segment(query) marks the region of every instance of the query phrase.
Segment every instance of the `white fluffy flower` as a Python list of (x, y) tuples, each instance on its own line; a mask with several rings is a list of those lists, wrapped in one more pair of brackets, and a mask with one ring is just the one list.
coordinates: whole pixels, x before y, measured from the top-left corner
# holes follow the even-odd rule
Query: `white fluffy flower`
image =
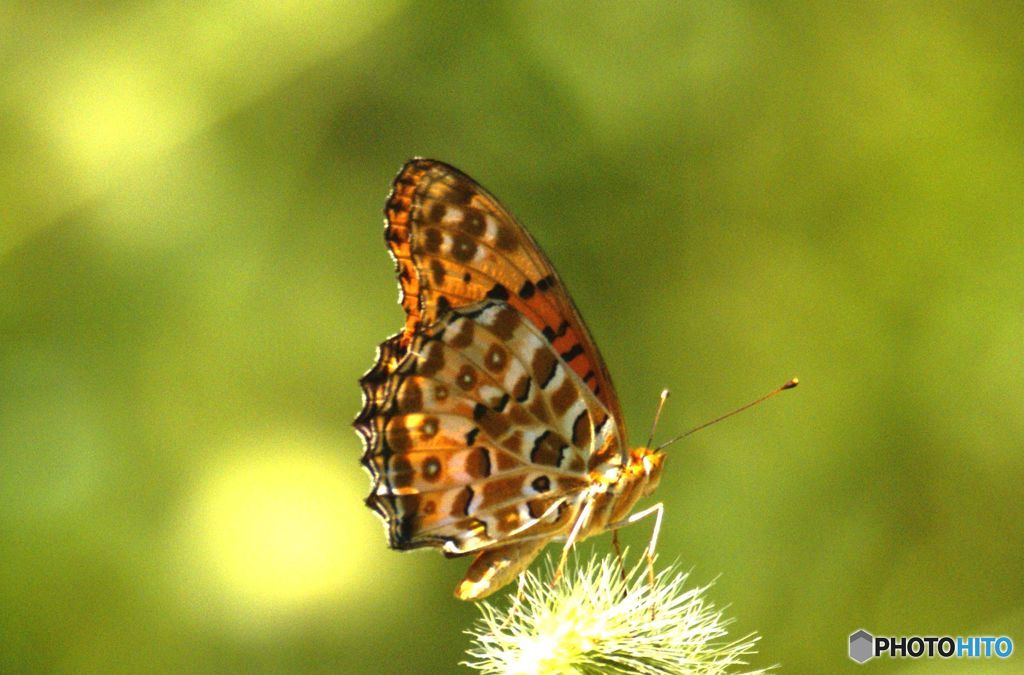
[(743, 658), (753, 654), (758, 637), (752, 634), (734, 641), (727, 641), (725, 628), (730, 622), (703, 597), (709, 586), (684, 589), (687, 575), (673, 565), (656, 574), (653, 586), (650, 582), (645, 559), (631, 569), (623, 580), (618, 558), (612, 555), (599, 559), (591, 557), (585, 565), (567, 570), (565, 576), (552, 588), (550, 560), (546, 574), (525, 573), (520, 580), (521, 598), (501, 607), (485, 602), (479, 604), (482, 616), (468, 632), (475, 639), (465, 665), (484, 672), (508, 675), (618, 673), (726, 673), (746, 664)]

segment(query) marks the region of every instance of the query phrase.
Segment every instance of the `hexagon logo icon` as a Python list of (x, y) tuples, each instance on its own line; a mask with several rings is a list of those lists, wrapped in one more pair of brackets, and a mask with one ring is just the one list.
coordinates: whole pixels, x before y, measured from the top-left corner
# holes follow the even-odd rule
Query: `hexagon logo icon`
[(863, 663), (874, 657), (873, 648), (873, 636), (864, 629), (860, 629), (849, 636), (849, 657), (858, 663)]

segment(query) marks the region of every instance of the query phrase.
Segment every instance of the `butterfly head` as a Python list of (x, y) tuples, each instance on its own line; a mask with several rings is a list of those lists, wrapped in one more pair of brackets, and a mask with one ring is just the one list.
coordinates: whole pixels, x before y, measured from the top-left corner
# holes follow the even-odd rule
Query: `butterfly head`
[(647, 496), (654, 492), (660, 481), (665, 455), (664, 451), (645, 447), (631, 449), (628, 466), (638, 479), (642, 477), (643, 481), (642, 496)]

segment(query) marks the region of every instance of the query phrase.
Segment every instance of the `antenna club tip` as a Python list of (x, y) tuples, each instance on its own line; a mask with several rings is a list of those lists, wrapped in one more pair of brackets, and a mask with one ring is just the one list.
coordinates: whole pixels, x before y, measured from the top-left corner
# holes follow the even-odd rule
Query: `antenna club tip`
[(799, 378), (794, 377), (782, 386), (782, 390), (795, 388), (799, 383)]
[(666, 399), (668, 398), (670, 394), (670, 389), (666, 388), (662, 390), (661, 395), (660, 395), (662, 399)]

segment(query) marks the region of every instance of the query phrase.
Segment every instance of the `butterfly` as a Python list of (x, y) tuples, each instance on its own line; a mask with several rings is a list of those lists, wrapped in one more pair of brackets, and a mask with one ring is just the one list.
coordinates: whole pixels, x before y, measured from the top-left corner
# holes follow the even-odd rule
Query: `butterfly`
[(434, 546), (450, 557), (475, 555), (455, 594), (459, 599), (476, 600), (495, 592), (518, 576), (550, 541), (566, 541), (562, 556), (576, 542), (654, 513), (660, 526), (661, 504), (632, 514), (635, 503), (658, 487), (665, 454), (656, 448), (628, 448), (621, 410), (608, 370), (574, 303), (547, 257), (523, 226), (486, 190), (461, 171), (438, 161), (413, 158), (397, 175), (385, 208), (385, 239), (396, 265), (406, 326), (379, 346), (376, 363), (360, 380), (365, 404), (353, 424), (365, 442), (362, 461), (373, 481), (366, 503), (384, 519), (390, 547), (403, 550)]

